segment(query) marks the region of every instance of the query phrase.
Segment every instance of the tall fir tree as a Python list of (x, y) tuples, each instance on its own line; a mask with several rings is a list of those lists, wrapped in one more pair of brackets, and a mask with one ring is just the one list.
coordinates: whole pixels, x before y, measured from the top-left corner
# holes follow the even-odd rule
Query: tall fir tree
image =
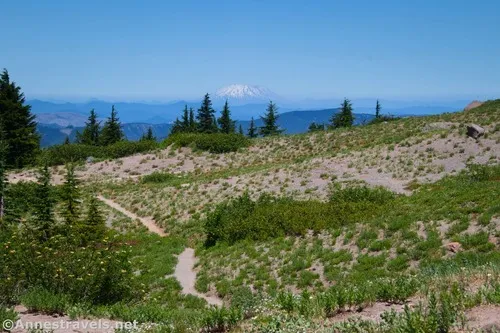
[(189, 132), (195, 132), (197, 128), (197, 124), (195, 118), (194, 111), (195, 110), (191, 107), (189, 111)]
[(200, 108), (198, 109), (198, 113), (196, 117), (198, 122), (198, 131), (202, 133), (214, 133), (218, 130), (216, 125), (215, 114), (215, 110), (213, 109), (209, 94), (207, 93), (204, 97)]
[(82, 133), (79, 137), (79, 143), (96, 146), (99, 145), (100, 127), (100, 123), (97, 119), (97, 115), (94, 109), (92, 109), (89, 116)]
[(67, 145), (71, 144), (69, 136), (67, 135), (64, 142), (64, 145)]
[(105, 146), (113, 144), (122, 140), (124, 137), (123, 131), (122, 131), (117, 112), (113, 104), (110, 117), (107, 120), (103, 126), (101, 134), (100, 143)]
[(6, 159), (8, 152), (8, 146), (6, 141), (4, 138), (4, 133), (0, 123), (0, 221), (2, 220), (5, 214), (5, 193), (7, 185), (6, 170)]
[(243, 124), (239, 124), (239, 128), (238, 132), (240, 135), (244, 135), (244, 131), (242, 125)]
[(375, 119), (380, 119), (381, 117), (381, 105), (378, 99), (376, 102), (376, 108)]
[(229, 108), (228, 102), (227, 99), (221, 112), (221, 116), (218, 120), (219, 128), (220, 126), (220, 131), (221, 133), (230, 134), (235, 132), (235, 123), (236, 122), (231, 119), (231, 112)]
[(255, 127), (255, 122), (253, 117), (252, 116), (250, 123), (247, 134), (249, 138), (256, 138), (258, 135), (256, 125)]
[(68, 227), (72, 228), (76, 226), (78, 222), (80, 216), (80, 212), (81, 196), (79, 188), (79, 182), (75, 174), (75, 169), (73, 164), (66, 164), (66, 171), (65, 180), (62, 186), (61, 191), (61, 198), (63, 202), (63, 207), (62, 214)]
[(25, 95), (21, 92), (21, 88), (11, 81), (7, 70), (5, 68), (0, 77), (0, 123), (5, 133), (5, 137), (8, 147), (6, 158), (6, 163), (7, 167), (21, 168), (34, 162), (40, 145), (40, 136), (37, 132), (35, 117), (31, 112), (31, 105), (25, 105)]
[(99, 209), (98, 205), (98, 201), (95, 195), (93, 193), (89, 199), (87, 214), (83, 222), (79, 228), (79, 234), (81, 238), (81, 246), (87, 246), (90, 244), (95, 243), (103, 239), (106, 233), (106, 229), (105, 220)]
[(55, 200), (53, 191), (50, 183), (51, 181), (51, 174), (48, 165), (44, 163), (44, 166), (40, 168), (37, 182), (37, 186), (35, 191), (36, 195), (36, 199), (34, 205), (34, 226), (38, 233), (42, 241), (46, 241), (52, 236), (54, 228), (54, 206), (56, 202)]
[(156, 141), (156, 138), (153, 133), (153, 132), (151, 125), (148, 129), (146, 134), (143, 134), (143, 135), (140, 140), (143, 141)]
[(341, 107), (340, 112), (337, 113), (332, 116), (331, 121), (331, 127), (334, 128), (350, 127), (352, 126), (354, 121), (353, 110), (352, 105), (349, 99), (345, 98), (341, 105)]
[(188, 132), (190, 127), (189, 115), (189, 111), (187, 105), (185, 105), (185, 109), (184, 107), (182, 118), (181, 117), (182, 128), (184, 132)]
[(264, 124), (259, 130), (260, 134), (265, 137), (268, 136), (273, 136), (281, 134), (284, 131), (279, 128), (277, 121), (279, 117), (277, 112), (278, 108), (277, 108), (276, 104), (270, 101), (268, 105), (266, 110), (266, 114), (261, 118)]

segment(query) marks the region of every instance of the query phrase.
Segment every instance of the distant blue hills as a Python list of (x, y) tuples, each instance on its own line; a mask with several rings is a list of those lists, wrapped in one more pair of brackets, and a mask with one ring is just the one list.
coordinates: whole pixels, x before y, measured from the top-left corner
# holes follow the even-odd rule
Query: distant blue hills
[[(278, 120), (278, 125), (283, 129), (285, 134), (294, 134), (307, 132), (309, 125), (313, 122), (323, 124), (327, 124), (332, 116), (339, 109), (326, 109), (324, 110), (296, 111), (281, 113)], [(67, 135), (72, 142), (75, 139), (77, 131), (81, 131), (83, 126), (73, 127), (75, 126), (63, 126), (55, 124), (48, 124), (38, 123), (38, 130), (42, 137), (41, 143), (42, 147), (63, 143)], [(143, 123), (123, 123), (122, 128), (125, 135), (128, 140), (138, 140), (151, 127), (158, 140), (162, 140), (168, 136), (172, 125), (168, 123), (159, 124)], [(355, 125), (363, 124), (374, 118), (374, 115), (368, 114), (361, 114), (355, 113)], [(246, 134), (251, 122), (247, 120), (245, 121), (236, 121), (237, 130), (241, 125)], [(255, 124), (258, 128), (264, 124), (260, 118), (255, 118)]]
[[(113, 104), (116, 108), (126, 137), (130, 140), (137, 140), (151, 127), (156, 137), (162, 139), (168, 136), (172, 122), (181, 115), (185, 105), (196, 110), (199, 106), (199, 102), (178, 101), (169, 103), (158, 104), (140, 103), (126, 103), (122, 102), (114, 103), (96, 100), (83, 103), (56, 103), (38, 100), (31, 100), (27, 102), (32, 106), (32, 111), (37, 117), (38, 129), (42, 137), (42, 147), (63, 143), (67, 135), (73, 141), (77, 131), (83, 127), (91, 109), (95, 109), (99, 117), (103, 122), (109, 114)], [(328, 123), (333, 114), (339, 110), (337, 108), (295, 109), (289, 106), (279, 108), (280, 117), (278, 123), (287, 134), (305, 133), (312, 122), (321, 123)], [(266, 104), (250, 104), (231, 106), (232, 117), (237, 120), (237, 126), (241, 125), (246, 133), (252, 116), (255, 118), (256, 126), (262, 126), (262, 122), (259, 116), (265, 113)], [(398, 116), (430, 115), (456, 111), (458, 108), (450, 106), (403, 106), (405, 107), (383, 109), (383, 113)], [(354, 107), (355, 125), (366, 123), (374, 117), (374, 109), (369, 107)], [(214, 108), (219, 111), (221, 107), (215, 103)]]

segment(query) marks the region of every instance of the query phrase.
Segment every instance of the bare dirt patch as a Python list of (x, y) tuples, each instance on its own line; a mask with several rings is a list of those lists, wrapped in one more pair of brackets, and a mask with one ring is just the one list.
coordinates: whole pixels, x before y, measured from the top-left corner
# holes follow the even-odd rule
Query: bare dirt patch
[(468, 323), (468, 331), (481, 331), (490, 333), (495, 332), (500, 332), (500, 306), (496, 305), (487, 305), (483, 306), (479, 306), (467, 311), (466, 315)]

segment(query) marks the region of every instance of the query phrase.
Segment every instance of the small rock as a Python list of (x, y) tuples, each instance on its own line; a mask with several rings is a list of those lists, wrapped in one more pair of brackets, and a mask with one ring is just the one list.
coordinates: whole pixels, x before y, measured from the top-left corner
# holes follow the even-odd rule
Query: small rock
[(483, 136), (485, 132), (484, 128), (483, 128), (478, 125), (474, 124), (471, 124), (467, 126), (467, 135), (475, 139), (477, 139), (482, 136)]
[(94, 162), (94, 157), (91, 156), (87, 157), (86, 162), (86, 163), (91, 164)]
[(461, 245), (460, 243), (456, 242), (452, 242), (445, 245), (446, 249), (451, 252), (456, 253), (460, 251), (462, 246)]

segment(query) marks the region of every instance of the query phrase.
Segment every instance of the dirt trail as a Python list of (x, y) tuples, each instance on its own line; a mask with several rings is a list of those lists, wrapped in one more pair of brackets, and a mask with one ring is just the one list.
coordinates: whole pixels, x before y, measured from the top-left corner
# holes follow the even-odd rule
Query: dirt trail
[(134, 220), (139, 220), (149, 231), (157, 234), (162, 237), (169, 235), (165, 231), (158, 226), (157, 226), (153, 219), (140, 217), (133, 213), (127, 210), (115, 202), (109, 199), (107, 199), (102, 196), (98, 196), (98, 199), (110, 207), (122, 213), (128, 217)]
[[(195, 287), (196, 277), (196, 273), (194, 270), (196, 259), (194, 253), (194, 249), (190, 248), (186, 248), (178, 257), (178, 262), (175, 269), (174, 276), (180, 283), (182, 287), (182, 294), (191, 294), (204, 299), (211, 305), (222, 305), (222, 300), (215, 296), (207, 296), (196, 291)], [(105, 199), (102, 195), (97, 198), (110, 207), (122, 213), (130, 218), (139, 220), (143, 225), (147, 227), (149, 231), (157, 234), (163, 237), (169, 235), (159, 228), (152, 219), (144, 218), (140, 217), (124, 208), (117, 203), (109, 199)]]
[(210, 304), (219, 306), (223, 303), (221, 299), (215, 296), (208, 296), (200, 293), (196, 291), (195, 287), (196, 277), (196, 273), (194, 270), (196, 259), (194, 253), (194, 249), (190, 248), (186, 248), (178, 257), (178, 263), (175, 269), (174, 276), (180, 283), (182, 287), (182, 294), (191, 294), (204, 299)]

